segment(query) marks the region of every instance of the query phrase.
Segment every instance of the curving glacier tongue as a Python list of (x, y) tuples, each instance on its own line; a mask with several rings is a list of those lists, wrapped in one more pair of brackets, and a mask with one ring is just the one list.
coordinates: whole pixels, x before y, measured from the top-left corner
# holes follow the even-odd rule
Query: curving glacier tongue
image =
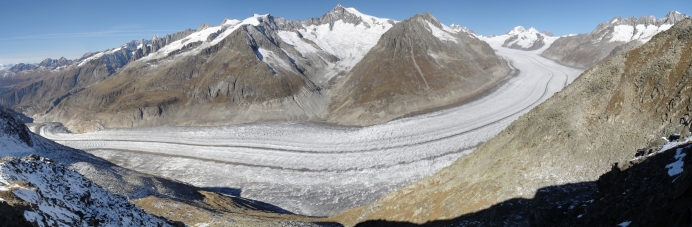
[(64, 166), (49, 159), (33, 155), (21, 159), (13, 157), (9, 158), (3, 158), (0, 162), (0, 191), (11, 191), (18, 198), (32, 204), (32, 210), (24, 211), (24, 218), (38, 226), (171, 226), (166, 221), (146, 213), (139, 208), (128, 202), (126, 198), (110, 193), (84, 177), (78, 173), (68, 169)]

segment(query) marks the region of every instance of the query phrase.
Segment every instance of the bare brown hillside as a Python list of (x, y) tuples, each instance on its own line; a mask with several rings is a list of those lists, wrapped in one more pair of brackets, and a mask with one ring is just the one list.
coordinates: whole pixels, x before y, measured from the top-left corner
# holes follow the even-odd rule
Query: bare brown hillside
[(375, 46), (337, 86), (332, 94), (332, 102), (329, 107), (328, 121), (341, 124), (356, 125), (367, 125), (384, 122), (414, 112), (457, 103), (478, 96), (509, 74), (509, 69), (502, 60), (495, 55), (493, 49), (486, 43), (464, 33), (450, 35), (454, 40), (443, 40), (435, 36), (431, 30), (436, 29), (441, 30), (442, 26), (431, 14), (420, 14), (397, 24), (383, 35)]

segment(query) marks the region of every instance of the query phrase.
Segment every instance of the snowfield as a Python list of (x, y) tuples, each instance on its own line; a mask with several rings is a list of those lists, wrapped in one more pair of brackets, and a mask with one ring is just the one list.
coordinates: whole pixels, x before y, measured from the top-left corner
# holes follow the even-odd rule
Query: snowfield
[(520, 72), (493, 93), (465, 105), (397, 120), (368, 127), (342, 127), (305, 123), (268, 122), (218, 127), (162, 127), (106, 130), (81, 134), (69, 134), (43, 127), (32, 128), (45, 137), (65, 145), (83, 150), (127, 168), (172, 178), (198, 186), (230, 193), (239, 193), (244, 197), (270, 203), (299, 214), (322, 216), (335, 214), (345, 209), (370, 203), (390, 192), (436, 172), (449, 165), (461, 156), (470, 154), (477, 146), (497, 134), (518, 117), (562, 89), (580, 74), (581, 70), (565, 67), (539, 56), (543, 49), (532, 51), (511, 50), (501, 47), (503, 40), (486, 40)]

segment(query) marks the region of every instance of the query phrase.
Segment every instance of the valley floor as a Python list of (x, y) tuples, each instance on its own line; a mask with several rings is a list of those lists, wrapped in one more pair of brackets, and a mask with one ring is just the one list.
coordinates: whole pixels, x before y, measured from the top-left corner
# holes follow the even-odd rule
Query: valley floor
[(491, 42), (492, 47), (521, 72), (491, 94), (464, 105), (367, 127), (342, 127), (302, 123), (271, 122), (215, 127), (162, 127), (107, 130), (81, 134), (60, 133), (38, 125), (31, 128), (43, 136), (62, 144), (89, 152), (126, 168), (179, 180), (193, 185), (270, 203), (295, 213), (318, 216), (332, 215), (348, 208), (369, 204), (386, 194), (432, 174), (449, 165), (460, 156), (471, 154), (474, 148), (497, 134), (518, 117), (562, 89), (580, 74), (581, 70), (565, 67), (539, 56), (542, 50), (524, 51), (507, 49)]

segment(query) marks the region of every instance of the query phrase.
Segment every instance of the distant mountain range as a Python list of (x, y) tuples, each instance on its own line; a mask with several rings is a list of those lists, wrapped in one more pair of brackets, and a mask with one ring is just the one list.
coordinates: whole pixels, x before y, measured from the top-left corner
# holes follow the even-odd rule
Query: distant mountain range
[(290, 21), (268, 15), (255, 15), (243, 20), (226, 20), (218, 26), (201, 25), (197, 30), (188, 30), (161, 38), (133, 41), (120, 47), (96, 53), (90, 53), (77, 60), (47, 60), (37, 65), (18, 64), (3, 74), (4, 91), (0, 91), (0, 103), (41, 121), (60, 121), (73, 131), (88, 131), (105, 128), (162, 125), (206, 125), (239, 123), (266, 120), (293, 120), (327, 122), (349, 125), (364, 125), (380, 123), (411, 113), (463, 102), (493, 86), (506, 76), (510, 69), (489, 47), (466, 28), (459, 26), (448, 27), (441, 24), (430, 14), (419, 15), (402, 22), (365, 15), (354, 9), (339, 5), (323, 16), (302, 21)]
[(653, 16), (647, 16), (639, 18), (632, 17), (626, 18), (616, 17), (609, 21), (598, 25), (592, 32), (573, 36), (563, 37), (557, 40), (549, 48), (544, 51), (542, 55), (547, 58), (555, 60), (565, 65), (578, 68), (586, 69), (607, 59), (618, 54), (635, 48), (647, 42), (655, 35), (670, 28), (675, 24), (688, 16), (676, 11), (668, 13), (664, 18), (657, 19)]

